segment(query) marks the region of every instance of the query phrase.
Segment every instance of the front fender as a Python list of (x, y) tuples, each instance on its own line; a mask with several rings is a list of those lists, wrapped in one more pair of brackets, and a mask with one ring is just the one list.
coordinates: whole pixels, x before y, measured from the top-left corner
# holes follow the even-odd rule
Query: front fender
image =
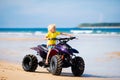
[(70, 49), (59, 50), (61, 51), (59, 52), (66, 54), (73, 55), (73, 53), (79, 53), (76, 49), (72, 48)]
[(68, 49), (67, 53), (73, 55), (73, 53), (79, 53), (76, 49), (72, 48), (70, 49)]
[(71, 49), (73, 53), (79, 53), (79, 51), (73, 48)]

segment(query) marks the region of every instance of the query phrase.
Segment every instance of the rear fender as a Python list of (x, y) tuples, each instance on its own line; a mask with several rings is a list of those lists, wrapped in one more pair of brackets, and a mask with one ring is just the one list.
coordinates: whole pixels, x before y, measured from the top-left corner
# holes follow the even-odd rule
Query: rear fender
[(38, 52), (39, 52), (39, 48), (37, 47), (31, 47), (33, 48), (29, 48)]
[(42, 50), (40, 49), (42, 48), (37, 47), (33, 47), (30, 49), (37, 51), (38, 54), (44, 59), (46, 59), (47, 54), (48, 53)]

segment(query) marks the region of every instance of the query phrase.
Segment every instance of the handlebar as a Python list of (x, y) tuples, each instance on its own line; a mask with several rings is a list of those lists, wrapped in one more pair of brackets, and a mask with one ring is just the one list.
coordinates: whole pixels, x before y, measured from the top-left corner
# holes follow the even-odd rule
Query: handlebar
[(50, 38), (47, 40), (56, 40), (63, 41), (67, 41), (72, 40), (77, 38), (75, 37), (71, 37), (69, 38)]

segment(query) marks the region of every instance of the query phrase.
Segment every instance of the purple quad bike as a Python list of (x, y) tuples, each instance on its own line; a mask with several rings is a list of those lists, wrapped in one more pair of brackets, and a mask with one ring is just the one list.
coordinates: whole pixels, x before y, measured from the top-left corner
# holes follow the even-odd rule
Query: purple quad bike
[(30, 48), (32, 49), (36, 51), (37, 51), (38, 57), (39, 55), (42, 59), (43, 60), (38, 62), (38, 60), (36, 56), (31, 54), (26, 55), (23, 59), (22, 64), (22, 66), (25, 71), (34, 72), (37, 68), (38, 65), (42, 67), (43, 66), (45, 68), (47, 68), (48, 71), (54, 75), (60, 75), (62, 70), (62, 68), (66, 68), (71, 67), (72, 72), (74, 76), (81, 76), (83, 73), (85, 68), (85, 64), (83, 58), (75, 55), (75, 54), (80, 53), (75, 49), (71, 47), (71, 46), (67, 44), (67, 42), (76, 38), (77, 37), (72, 37), (68, 38), (54, 38), (49, 40), (57, 40), (58, 42), (55, 47), (51, 50), (49, 57), (48, 62), (49, 63), (47, 67), (46, 67), (45, 62), (48, 51), (47, 46), (45, 44), (39, 45), (36, 47)]

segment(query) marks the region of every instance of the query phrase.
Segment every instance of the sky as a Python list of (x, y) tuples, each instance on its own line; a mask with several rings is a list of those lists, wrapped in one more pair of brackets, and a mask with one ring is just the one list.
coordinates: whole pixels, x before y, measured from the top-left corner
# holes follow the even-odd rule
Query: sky
[(110, 22), (120, 22), (120, 0), (0, 0), (0, 28), (9, 27), (13, 27), (17, 28), (22, 27), (32, 27), (30, 28), (39, 27), (46, 27), (50, 24), (56, 24), (58, 28), (59, 27), (75, 27), (82, 23), (93, 23)]

